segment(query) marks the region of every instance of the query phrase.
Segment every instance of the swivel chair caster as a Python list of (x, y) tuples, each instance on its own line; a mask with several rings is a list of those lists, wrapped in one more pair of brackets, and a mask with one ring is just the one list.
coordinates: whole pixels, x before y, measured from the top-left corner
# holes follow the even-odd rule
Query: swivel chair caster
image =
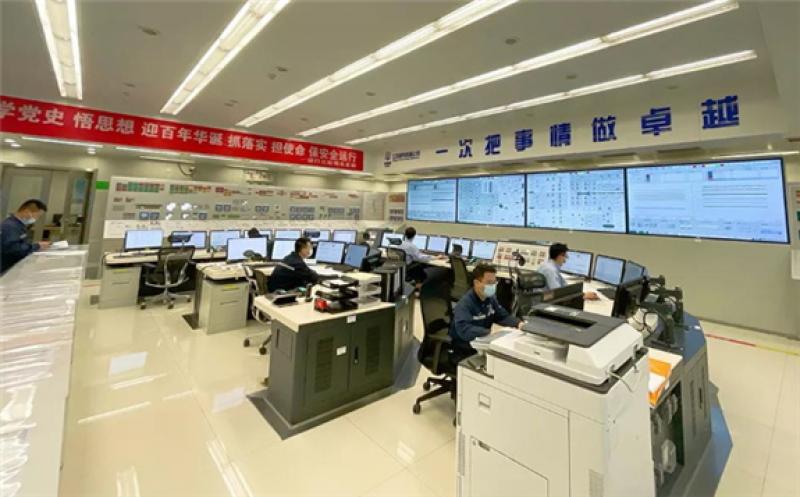
[(412, 412), (416, 415), (420, 414), (421, 410), (421, 406), (419, 403), (415, 403), (412, 408)]

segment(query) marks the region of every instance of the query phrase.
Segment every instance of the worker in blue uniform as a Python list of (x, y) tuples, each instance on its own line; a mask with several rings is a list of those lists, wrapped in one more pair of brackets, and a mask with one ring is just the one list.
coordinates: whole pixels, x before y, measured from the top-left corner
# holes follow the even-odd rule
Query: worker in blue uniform
[(15, 213), (11, 215), (0, 224), (0, 274), (5, 272), (28, 255), (33, 252), (47, 248), (51, 243), (44, 241), (32, 244), (29, 229), (48, 209), (45, 203), (37, 199), (31, 199), (24, 202)]
[(268, 280), (268, 291), (273, 292), (280, 290), (293, 290), (299, 287), (316, 284), (320, 280), (320, 276), (316, 272), (309, 268), (305, 262), (311, 255), (313, 250), (312, 241), (308, 238), (302, 237), (295, 240), (295, 250), (284, 258), (275, 268)]
[(497, 324), (509, 327), (518, 327), (522, 325), (523, 321), (512, 315), (500, 305), (495, 295), (497, 284), (496, 270), (494, 266), (487, 264), (478, 264), (472, 272), (472, 288), (465, 293), (454, 308), (449, 334), (452, 340), (453, 355), (457, 361), (475, 354), (475, 350), (471, 347), (470, 342), (476, 338), (488, 335), (493, 324)]

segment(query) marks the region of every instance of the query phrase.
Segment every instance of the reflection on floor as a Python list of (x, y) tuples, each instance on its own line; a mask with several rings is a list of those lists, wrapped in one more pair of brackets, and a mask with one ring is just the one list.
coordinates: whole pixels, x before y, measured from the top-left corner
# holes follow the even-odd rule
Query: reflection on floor
[[(417, 385), (282, 442), (247, 399), (246, 395), (261, 388), (260, 381), (267, 372), (268, 357), (259, 356), (256, 348), (242, 349), (242, 338), (259, 330), (254, 324), (247, 329), (207, 336), (201, 331), (192, 331), (182, 318), (188, 306), (99, 310), (88, 301), (98, 288), (94, 282), (87, 283), (78, 318), (60, 494), (64, 496), (316, 496), (455, 496), (454, 406), (446, 396), (427, 403), (418, 417), (410, 411), (426, 375), (420, 373)], [(800, 497), (800, 384), (800, 343), (704, 322), (707, 333), (761, 344), (770, 348), (757, 348), (715, 338), (709, 339), (710, 370), (724, 418), (731, 440), (718, 435), (715, 440), (727, 460), (707, 462), (723, 473), (716, 496)]]

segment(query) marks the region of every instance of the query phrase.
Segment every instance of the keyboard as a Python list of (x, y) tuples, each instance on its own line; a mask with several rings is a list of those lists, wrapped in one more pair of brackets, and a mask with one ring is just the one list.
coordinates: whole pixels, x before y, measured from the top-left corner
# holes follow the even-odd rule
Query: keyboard
[(356, 271), (356, 268), (343, 264), (325, 264), (333, 270), (344, 273)]
[(616, 287), (602, 287), (597, 289), (597, 292), (602, 295), (611, 300), (614, 300), (616, 293)]

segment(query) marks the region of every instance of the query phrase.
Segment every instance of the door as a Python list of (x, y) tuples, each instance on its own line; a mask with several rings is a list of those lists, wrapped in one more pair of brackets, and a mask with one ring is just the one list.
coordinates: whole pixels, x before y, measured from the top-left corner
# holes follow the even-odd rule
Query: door
[[(3, 169), (2, 176), (2, 195), (0, 195), (0, 211), (3, 219), (14, 213), (23, 202), (30, 199), (39, 199), (48, 204), (52, 171), (19, 167), (10, 167), (6, 165)], [(32, 241), (37, 241), (41, 239), (42, 229), (46, 222), (45, 215), (33, 227)]]
[(350, 333), (348, 328), (341, 323), (341, 319), (334, 322), (326, 321), (313, 325), (315, 329), (310, 330), (307, 338), (306, 365), (306, 372), (303, 405), (303, 415), (304, 419), (328, 410), (333, 406), (346, 403), (342, 401), (347, 392), (348, 382), (350, 347)]
[(351, 324), (352, 345), (350, 375), (350, 390), (355, 398), (378, 390), (392, 383), (393, 373), (394, 331), (394, 312), (390, 309), (356, 315), (357, 321)]

